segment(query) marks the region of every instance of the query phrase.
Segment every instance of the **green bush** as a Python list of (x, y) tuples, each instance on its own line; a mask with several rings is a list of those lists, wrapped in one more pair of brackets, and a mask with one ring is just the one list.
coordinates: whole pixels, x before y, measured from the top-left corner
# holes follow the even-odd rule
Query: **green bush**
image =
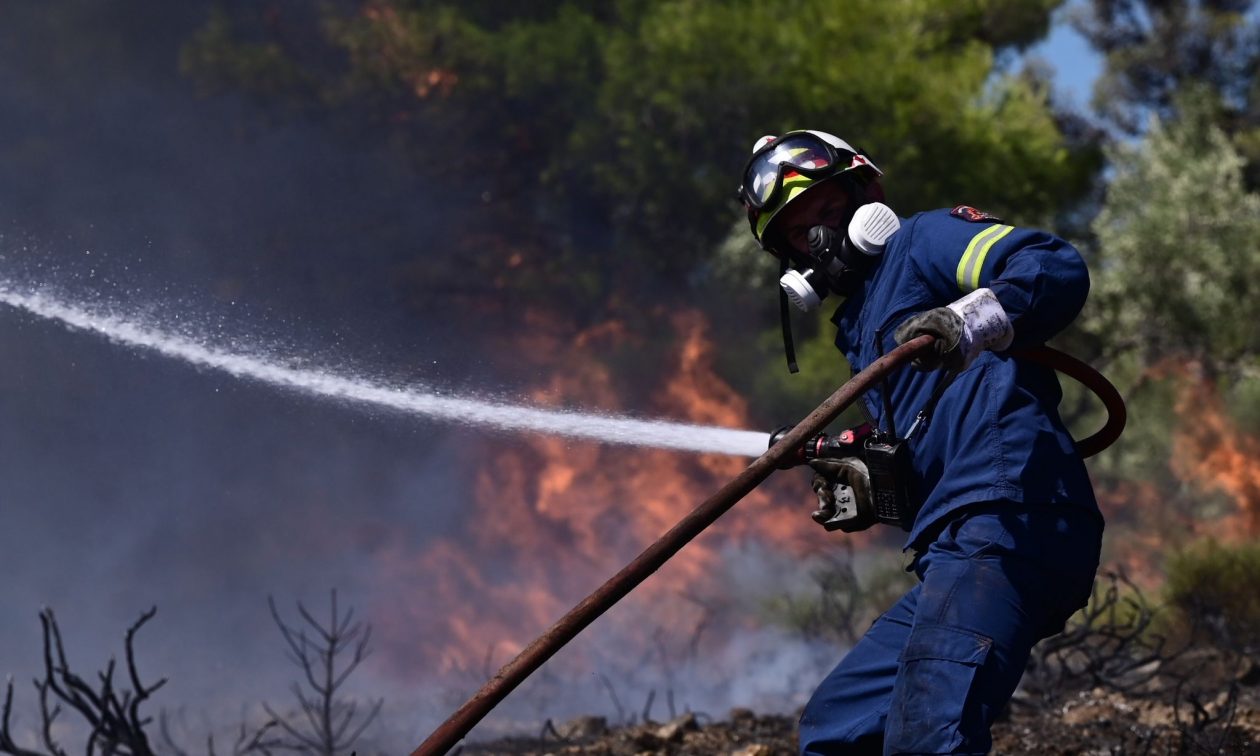
[(1204, 640), (1235, 650), (1260, 649), (1260, 565), (1260, 543), (1250, 542), (1238, 545), (1223, 545), (1208, 539), (1175, 554), (1169, 561), (1167, 568), (1168, 577), (1165, 589), (1169, 605), (1177, 609), (1189, 628)]
[(860, 564), (851, 548), (841, 549), (827, 557), (820, 558), (809, 574), (809, 582), (763, 602), (761, 616), (770, 623), (811, 640), (823, 640), (850, 647), (862, 637), (871, 623), (915, 583), (914, 577), (896, 564), (894, 556), (885, 548), (867, 545)]

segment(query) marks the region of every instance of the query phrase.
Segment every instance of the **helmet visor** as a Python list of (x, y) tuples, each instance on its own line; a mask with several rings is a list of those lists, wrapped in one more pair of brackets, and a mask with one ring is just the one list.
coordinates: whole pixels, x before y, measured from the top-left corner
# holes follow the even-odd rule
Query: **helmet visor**
[(838, 165), (836, 151), (815, 135), (802, 132), (787, 135), (765, 146), (751, 157), (744, 173), (742, 189), (745, 200), (750, 206), (761, 209), (773, 204), (785, 181), (798, 177), (813, 179), (834, 171)]

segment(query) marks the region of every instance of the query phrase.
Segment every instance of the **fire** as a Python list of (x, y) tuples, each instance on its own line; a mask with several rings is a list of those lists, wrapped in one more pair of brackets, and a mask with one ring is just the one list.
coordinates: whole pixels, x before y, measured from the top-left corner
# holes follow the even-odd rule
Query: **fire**
[(1182, 428), (1175, 438), (1172, 462), (1172, 470), (1182, 480), (1225, 493), (1235, 502), (1238, 512), (1221, 524), (1219, 536), (1233, 540), (1242, 535), (1253, 538), (1260, 534), (1260, 440), (1239, 430), (1226, 412), (1218, 389), (1214, 382), (1184, 369), (1179, 376), (1179, 390), (1175, 408), (1177, 416), (1182, 419)]
[[(385, 659), (394, 673), (412, 680), (479, 682), (743, 468), (747, 460), (606, 445), (542, 436), (515, 436), (480, 440), (468, 452), (471, 500), (443, 507), (458, 510), (461, 522), (437, 536), (397, 535), (377, 552), (384, 609), (376, 613)], [(1231, 423), (1215, 385), (1180, 366), (1163, 366), (1153, 376), (1176, 381), (1178, 424), (1166, 481), (1113, 481), (1099, 486), (1099, 498), (1119, 560), (1139, 583), (1152, 587), (1158, 580), (1160, 558), (1170, 545), (1202, 535), (1260, 534), (1260, 442)], [(530, 312), (511, 351), (548, 376), (530, 395), (537, 404), (622, 412), (635, 405), (651, 416), (732, 427), (749, 427), (747, 404), (714, 370), (704, 317), (696, 313), (674, 314), (665, 320), (674, 335), (665, 351), (619, 321), (603, 322), (575, 333), (543, 312)], [(808, 519), (809, 497), (799, 476), (778, 475), (749, 496), (627, 599), (636, 620), (613, 645), (628, 658), (645, 658), (662, 638), (684, 647), (704, 629), (707, 640), (751, 622), (748, 611), (726, 610), (738, 602), (740, 587), (726, 584), (728, 548), (755, 544), (779, 554), (801, 555), (830, 544)], [(1177, 482), (1226, 493), (1237, 507), (1235, 515), (1207, 520), (1178, 489)], [(565, 664), (596, 665), (587, 651), (569, 649)]]
[[(473, 499), (467, 506), (467, 520), (457, 533), (429, 543), (419, 555), (398, 543), (381, 556), (387, 574), (383, 584), (400, 591), (381, 631), (391, 667), (428, 678), (484, 669), (487, 656), (500, 665), (747, 464), (747, 459), (611, 446), (540, 436), (486, 440), (475, 456)], [(684, 643), (732, 589), (721, 583), (723, 547), (751, 541), (797, 552), (818, 544), (820, 535), (808, 519), (808, 494), (798, 480), (772, 481), (778, 496), (763, 488), (750, 494), (716, 526), (686, 547), (630, 597), (642, 621), (642, 648), (651, 648), (653, 629), (662, 628)], [(548, 364), (549, 379), (533, 392), (534, 402), (623, 411), (610, 361), (591, 357), (614, 352), (633, 340), (620, 322), (602, 323), (568, 338), (543, 316), (534, 313), (524, 350)], [(662, 385), (654, 394), (653, 416), (732, 427), (748, 427), (746, 402), (714, 373), (704, 317), (686, 312), (671, 318), (677, 346), (660, 370)]]
[(1110, 537), (1111, 553), (1107, 567), (1120, 569), (1141, 588), (1153, 592), (1162, 581), (1161, 562), (1168, 548), (1166, 533), (1194, 534), (1196, 527), (1194, 520), (1184, 513), (1164, 505), (1169, 496), (1150, 481), (1115, 481), (1096, 489), (1097, 498), (1109, 534), (1121, 532), (1123, 537)]
[[(1260, 439), (1241, 430), (1230, 418), (1219, 389), (1197, 363), (1168, 360), (1150, 367), (1143, 378), (1170, 382), (1175, 389), (1170, 454), (1165, 481), (1110, 481), (1097, 486), (1099, 502), (1108, 523), (1110, 557), (1127, 569), (1129, 575), (1146, 588), (1154, 588), (1161, 580), (1162, 557), (1204, 535), (1226, 542), (1260, 536)], [(1203, 504), (1201, 492), (1222, 492), (1233, 506), (1232, 511), (1222, 514), (1209, 511)], [(1167, 422), (1148, 418), (1147, 422)]]

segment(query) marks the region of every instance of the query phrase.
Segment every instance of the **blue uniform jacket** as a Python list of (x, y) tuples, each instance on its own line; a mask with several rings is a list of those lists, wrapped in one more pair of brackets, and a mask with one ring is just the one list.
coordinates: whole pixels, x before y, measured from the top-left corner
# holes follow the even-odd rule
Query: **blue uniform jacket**
[[(835, 345), (845, 354), (853, 370), (859, 371), (896, 346), (894, 331), (908, 316), (949, 303), (980, 287), (992, 288), (1013, 324), (1015, 336), (1011, 350), (1001, 353), (985, 352), (944, 391), (926, 427), (918, 430), (910, 443), (915, 501), (920, 504), (906, 547), (925, 547), (919, 540), (959, 509), (979, 502), (1008, 501), (1082, 508), (1101, 518), (1086, 470), (1057, 412), (1062, 391), (1053, 370), (1011, 357), (1009, 352), (1042, 343), (1073, 321), (1083, 305), (1089, 288), (1088, 270), (1078, 252), (1067, 241), (1042, 231), (1013, 227), (970, 209), (925, 211), (907, 220), (893, 237), (860, 291), (843, 302), (831, 320), (839, 327)], [(891, 374), (888, 384), (897, 433), (904, 435), (945, 375), (940, 371), (922, 372), (907, 366)], [(865, 404), (881, 429), (889, 430), (881, 386), (865, 395)]]

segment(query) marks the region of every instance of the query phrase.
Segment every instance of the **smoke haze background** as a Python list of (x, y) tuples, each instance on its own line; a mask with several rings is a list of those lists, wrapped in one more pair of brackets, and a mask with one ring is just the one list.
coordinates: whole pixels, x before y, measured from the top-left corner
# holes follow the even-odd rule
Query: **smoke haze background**
[[(365, 604), (363, 557), (373, 535), (338, 526), (352, 519), (357, 529), (441, 529), (467, 494), (465, 482), (449, 474), (462, 431), (316, 402), (108, 344), (6, 308), (0, 315), (0, 537), (5, 612), (0, 613), (0, 668), (17, 680), (19, 701), (33, 701), (29, 683), (39, 659), (38, 609), (49, 604), (61, 618), (72, 663), (85, 674), (121, 651), (122, 631), (149, 605), (158, 604), (158, 616), (139, 636), (142, 674), (172, 678), (158, 702), (204, 712), (219, 726), (230, 725), (239, 708), (265, 698), (282, 702), (290, 678), (264, 599), (270, 593), (290, 612), (295, 598), (321, 608), (334, 585), (346, 604)], [(459, 320), (434, 318), (393, 289), (391, 272), (441, 252), (457, 214), (417, 180), (389, 148), (293, 121), (259, 128), (259, 114), (237, 98), (198, 99), (178, 72), (179, 47), (205, 18), (206, 3), (129, 2), (122, 5), (5, 3), (0, 12), (0, 259), (5, 274), (53, 284), (70, 296), (107, 299), (219, 326), (321, 361), (359, 358), (397, 376), (418, 376), (458, 389), (475, 374), (478, 388), (493, 390), (462, 348)], [(350, 217), (389, 229), (397, 245), (364, 249)]]
[[(0, 553), (4, 570), (0, 624), (0, 671), (14, 674), (20, 728), (33, 722), (31, 687), (41, 653), (37, 613), (45, 604), (57, 611), (75, 671), (88, 674), (121, 653), (122, 631), (154, 603), (159, 613), (137, 638), (142, 678), (170, 677), (152, 707), (186, 708), (193, 743), (209, 728), (230, 728), (262, 699), (284, 706), (293, 674), (265, 606), (269, 593), (290, 616), (295, 599), (320, 612), (332, 587), (370, 623), (384, 602), (372, 557), (385, 543), (421, 549), (432, 537), (455, 530), (470, 492), (465, 476), (479, 432), (320, 402), (129, 349), (5, 308), (0, 309)], [(381, 378), (510, 395), (537, 377), (511, 354), (489, 355), (466, 346), (484, 324), (469, 324), (434, 296), (398, 287), (399, 277), (450, 254), (454, 237), (477, 220), (477, 198), (452, 196), (383, 142), (294, 118), (275, 120), (242, 97), (199, 98), (178, 72), (179, 48), (205, 19), (209, 4), (132, 1), (121, 7), (83, 1), (3, 4), (0, 15), (0, 268), (7, 280), (53, 288), (72, 301), (139, 314), (172, 330), (279, 352), (297, 366), (368, 365)], [(679, 706), (730, 705), (731, 668), (740, 666), (737, 690), (761, 692), (769, 708), (790, 708), (787, 691), (806, 692), (834, 652), (756, 629), (723, 653), (727, 663), (669, 672), (681, 679)], [(448, 692), (392, 677), (371, 662), (354, 679), (353, 695), (387, 697), (384, 721), (371, 733), (391, 751), (412, 746), (456, 699)], [(567, 654), (590, 654), (645, 630), (622, 608)], [(519, 704), (513, 717), (595, 709), (582, 686), (559, 682), (574, 698)], [(753, 574), (765, 555), (735, 554), (731, 568)], [(662, 686), (661, 678), (644, 672), (641, 689)], [(626, 689), (630, 707), (642, 700)]]

